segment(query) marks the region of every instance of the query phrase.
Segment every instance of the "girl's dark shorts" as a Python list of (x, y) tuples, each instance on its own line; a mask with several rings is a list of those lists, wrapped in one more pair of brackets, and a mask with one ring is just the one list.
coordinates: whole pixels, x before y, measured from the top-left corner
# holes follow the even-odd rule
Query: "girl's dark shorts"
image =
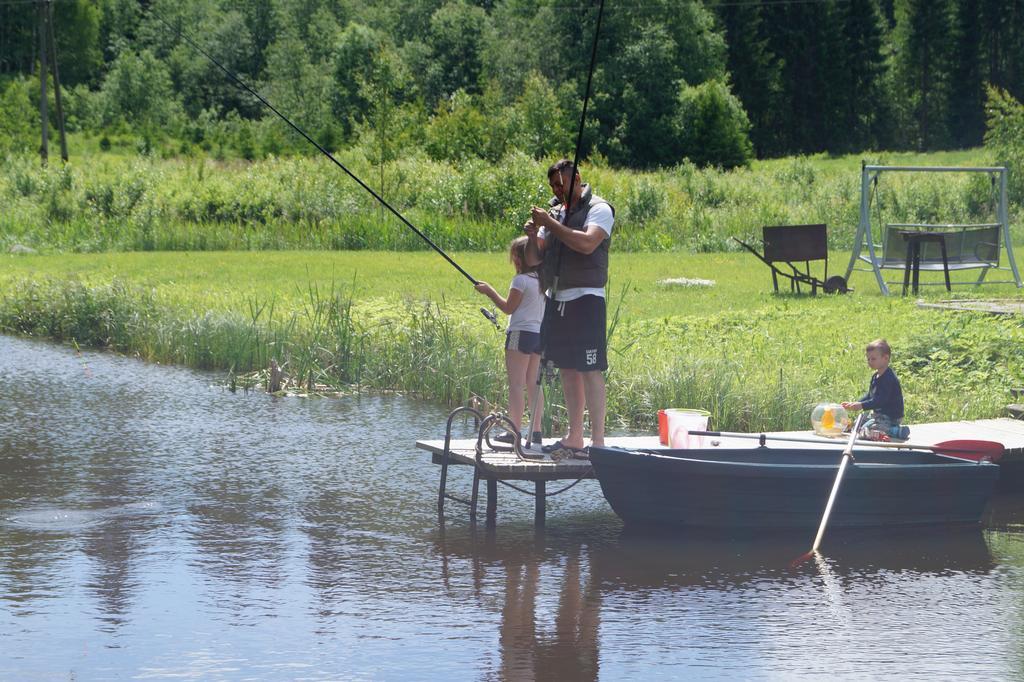
[(605, 371), (607, 367), (606, 328), (606, 303), (604, 297), (589, 295), (570, 301), (553, 303), (545, 318), (542, 333), (545, 345), (544, 357), (560, 369), (574, 369), (580, 371)]
[(518, 351), (527, 354), (537, 354), (541, 353), (540, 334), (536, 332), (522, 331), (516, 330), (514, 331), (508, 331), (506, 335), (505, 349)]

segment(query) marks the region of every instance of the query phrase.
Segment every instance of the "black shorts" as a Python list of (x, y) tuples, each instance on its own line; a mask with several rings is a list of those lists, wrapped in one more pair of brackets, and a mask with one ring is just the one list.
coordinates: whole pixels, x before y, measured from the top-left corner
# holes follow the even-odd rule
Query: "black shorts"
[(527, 354), (539, 354), (541, 351), (540, 336), (539, 332), (534, 332), (515, 330), (509, 330), (506, 335), (505, 349), (517, 351)]
[(544, 345), (543, 357), (561, 369), (574, 369), (580, 371), (605, 371), (607, 367), (606, 326), (606, 302), (602, 296), (587, 295), (567, 302), (549, 302), (541, 332)]

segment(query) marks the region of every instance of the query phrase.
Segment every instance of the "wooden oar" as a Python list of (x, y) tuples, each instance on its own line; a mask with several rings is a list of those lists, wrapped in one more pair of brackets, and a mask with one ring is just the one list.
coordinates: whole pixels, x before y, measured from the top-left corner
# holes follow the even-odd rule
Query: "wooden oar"
[(829, 497), (813, 544), (809, 552), (796, 560), (794, 563), (798, 563), (814, 554), (820, 545), (825, 530), (847, 466), (852, 457), (852, 451), (860, 425), (864, 417), (864, 413), (860, 414), (855, 423), (843, 453), (834, 483)]
[[(983, 461), (998, 462), (1005, 454), (1005, 447), (999, 442), (983, 440), (970, 440), (964, 439), (945, 441), (929, 445), (905, 442), (892, 442), (855, 439), (854, 444), (874, 447), (898, 449), (928, 450), (938, 454), (965, 460), (979, 462)], [(697, 436), (767, 440), (822, 444), (830, 442), (824, 438), (818, 438), (725, 432), (699, 431), (690, 431), (691, 435)]]

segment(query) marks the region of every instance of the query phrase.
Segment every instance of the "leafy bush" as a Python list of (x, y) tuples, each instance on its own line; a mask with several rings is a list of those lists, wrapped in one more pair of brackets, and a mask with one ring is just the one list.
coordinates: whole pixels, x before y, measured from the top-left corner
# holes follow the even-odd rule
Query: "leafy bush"
[(147, 131), (165, 130), (180, 121), (181, 111), (180, 104), (175, 98), (170, 74), (163, 61), (154, 56), (151, 52), (145, 50), (140, 53), (122, 52), (114, 62), (101, 90), (101, 119), (104, 126), (126, 125), (130, 122), (139, 129)]
[(426, 130), (425, 150), (432, 158), (439, 161), (446, 160), (459, 161), (476, 158), (495, 160), (504, 155), (509, 135), (509, 122), (502, 111), (485, 112), (475, 99), (464, 91), (460, 90), (453, 94), (449, 100), (440, 103)]
[(985, 135), (985, 145), (994, 152), (998, 164), (1005, 165), (1010, 169), (1008, 190), (1012, 201), (1019, 204), (1024, 203), (1024, 106), (1004, 90), (990, 86), (987, 91), (987, 129)]
[(738, 99), (731, 93), (726, 85), (716, 80), (711, 80), (696, 86), (683, 86), (679, 95), (679, 108), (676, 118), (681, 154), (700, 166), (712, 165), (728, 168), (747, 165), (753, 157), (753, 148), (749, 138), (751, 124)]
[[(276, 133), (279, 143), (296, 136), (278, 121), (251, 122), (236, 118), (210, 122), (186, 158), (162, 159), (168, 143), (154, 145), (154, 154), (143, 159), (123, 153), (134, 145), (133, 135), (110, 134), (109, 152), (78, 158), (69, 166), (40, 168), (36, 154), (9, 155), (0, 170), (1, 229), (6, 240), (51, 250), (376, 249), (417, 250), (429, 247), (378, 204), (366, 191), (323, 157), (262, 158), (254, 162), (220, 160), (218, 151), (247, 130), (256, 157), (264, 157)], [(849, 248), (858, 222), (860, 158), (801, 157), (765, 162), (728, 171), (684, 162), (669, 171), (625, 172), (605, 167), (596, 159), (585, 162), (583, 178), (620, 211), (614, 249), (623, 251), (652, 250), (720, 251), (738, 249), (730, 237), (758, 238), (761, 225), (827, 222), (832, 249)], [(525, 153), (510, 153), (493, 162), (474, 157), (457, 164), (410, 154), (380, 165), (362, 146), (335, 153), (335, 157), (385, 199), (444, 249), (503, 250), (525, 220), (527, 209), (550, 199), (544, 172), (552, 159), (535, 160)], [(872, 220), (892, 222), (992, 222), (992, 192), (985, 176), (946, 173), (929, 176), (885, 174), (874, 196)], [(895, 157), (871, 160), (892, 165), (978, 165), (988, 160), (975, 150), (954, 156)], [(1022, 224), (1011, 214), (1011, 228), (1019, 241)], [(101, 140), (89, 140), (95, 150)]]
[(555, 89), (543, 75), (535, 71), (529, 74), (524, 81), (522, 94), (517, 98), (514, 107), (514, 114), (516, 122), (516, 136), (515, 147), (538, 159), (558, 153), (571, 137), (567, 118), (561, 106)]
[(4, 83), (0, 80), (0, 154), (28, 148), (39, 141), (34, 119), (37, 115), (31, 96), (31, 86), (28, 78), (16, 78)]
[(631, 226), (642, 227), (656, 219), (663, 209), (665, 202), (665, 196), (650, 180), (643, 179), (634, 185), (627, 197), (625, 208), (625, 219)]

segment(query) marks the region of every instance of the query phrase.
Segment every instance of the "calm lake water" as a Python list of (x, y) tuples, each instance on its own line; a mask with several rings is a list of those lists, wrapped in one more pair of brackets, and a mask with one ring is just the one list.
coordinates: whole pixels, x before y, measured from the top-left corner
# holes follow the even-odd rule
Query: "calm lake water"
[[(440, 437), (447, 409), (397, 397), (287, 398), (228, 392), (217, 385), (217, 376), (0, 336), (0, 679), (267, 679), (737, 679), (877, 679), (1024, 678), (1024, 504), (997, 499), (984, 529), (825, 539), (824, 556), (793, 569), (787, 565), (813, 538), (742, 540), (627, 533), (591, 481), (550, 500), (546, 532), (534, 532), (531, 499), (501, 487), (497, 528), (471, 527), (465, 509), (450, 503), (444, 525), (435, 513), (439, 469), (413, 444), (417, 438)], [(468, 473), (453, 471), (450, 487), (468, 491)]]

